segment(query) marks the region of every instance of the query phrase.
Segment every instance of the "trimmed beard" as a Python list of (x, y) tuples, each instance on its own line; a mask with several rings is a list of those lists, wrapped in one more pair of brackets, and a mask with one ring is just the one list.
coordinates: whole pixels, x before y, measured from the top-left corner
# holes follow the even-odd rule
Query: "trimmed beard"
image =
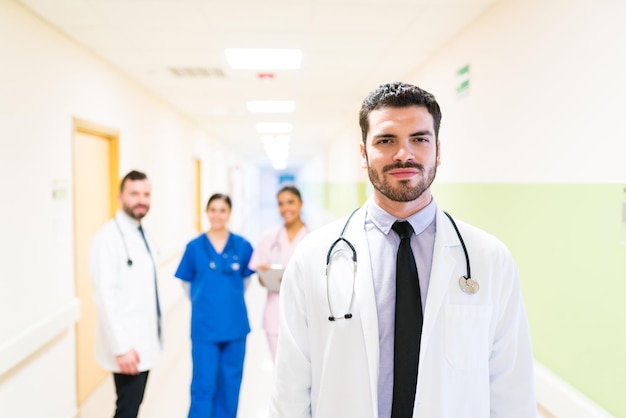
[(366, 155), (367, 163), (367, 167), (368, 175), (373, 186), (377, 190), (386, 197), (395, 202), (410, 202), (419, 198), (431, 185), (436, 175), (437, 166), (435, 165), (427, 171), (425, 169), (423, 165), (416, 163), (397, 163), (388, 165), (383, 167), (382, 173), (395, 169), (408, 168), (416, 168), (423, 174), (422, 178), (414, 188), (410, 186), (410, 180), (403, 180), (399, 181), (399, 186), (394, 187), (383, 177), (382, 181), (378, 172), (370, 166), (369, 161)]
[[(149, 206), (140, 205), (134, 206), (136, 207), (123, 206), (123, 210), (127, 215), (136, 220), (139, 221), (147, 214), (149, 210)], [(134, 212), (134, 209), (141, 206), (146, 208), (146, 212), (144, 213), (138, 214)]]

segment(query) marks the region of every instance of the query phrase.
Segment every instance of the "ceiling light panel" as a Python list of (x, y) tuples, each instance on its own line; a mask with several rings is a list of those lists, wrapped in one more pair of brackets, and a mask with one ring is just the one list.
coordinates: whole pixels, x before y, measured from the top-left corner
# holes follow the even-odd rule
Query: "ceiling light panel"
[(295, 102), (290, 100), (269, 100), (267, 101), (248, 101), (246, 106), (249, 112), (256, 113), (289, 113), (295, 111)]
[(291, 123), (269, 122), (261, 122), (256, 124), (256, 130), (258, 133), (277, 134), (282, 134), (291, 132), (293, 127)]
[(302, 51), (299, 49), (278, 49), (256, 48), (228, 48), (224, 50), (226, 58), (231, 68), (236, 69), (261, 70), (275, 70), (298, 69), (301, 67), (302, 57)]

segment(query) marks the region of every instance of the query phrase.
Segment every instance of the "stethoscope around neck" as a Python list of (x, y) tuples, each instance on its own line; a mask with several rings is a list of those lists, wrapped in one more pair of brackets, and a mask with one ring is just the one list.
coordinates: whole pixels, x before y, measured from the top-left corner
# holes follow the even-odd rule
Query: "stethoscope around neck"
[(133, 261), (130, 256), (126, 242), (125, 236), (124, 235), (118, 222), (117, 218), (113, 218), (118, 231), (121, 237), (122, 241), (122, 242), (127, 259), (126, 263), (128, 267), (132, 267), (133, 265)]
[[(345, 232), (353, 215), (358, 211), (358, 207), (349, 216), (339, 236), (331, 245), (328, 251), (326, 259), (326, 283), (327, 299), (330, 315), (328, 318), (329, 321), (334, 321), (338, 319), (348, 319), (352, 318), (352, 314), (350, 312), (354, 297), (354, 291), (356, 278), (357, 264), (357, 255), (356, 250), (352, 243), (345, 238)], [(352, 254), (353, 267), (352, 290), (349, 305), (348, 303), (347, 313), (342, 316), (335, 316), (332, 307), (331, 302), (329, 281), (331, 268), (332, 264), (331, 261), (335, 247), (343, 241), (350, 249)]]
[[(345, 236), (346, 230), (353, 216), (359, 209), (357, 208), (349, 216), (339, 236), (331, 245), (327, 253), (326, 262), (326, 287), (328, 307), (330, 314), (328, 320), (332, 322), (341, 319), (352, 319), (351, 308), (354, 300), (357, 265), (357, 254), (354, 246)], [(346, 313), (340, 316), (336, 316), (333, 310), (331, 302), (329, 280), (330, 282), (330, 272), (332, 264), (332, 257), (335, 252), (335, 248), (339, 243), (344, 243), (350, 250), (352, 255), (353, 267), (352, 290), (350, 300), (346, 310)], [(460, 277), (459, 282), (459, 287), (464, 293), (471, 294), (477, 293), (479, 289), (479, 285), (477, 281), (471, 278), (470, 260), (465, 243), (456, 224), (451, 215), (444, 211), (444, 213), (448, 218), (452, 224), (461, 244), (464, 254), (466, 262), (466, 275)]]

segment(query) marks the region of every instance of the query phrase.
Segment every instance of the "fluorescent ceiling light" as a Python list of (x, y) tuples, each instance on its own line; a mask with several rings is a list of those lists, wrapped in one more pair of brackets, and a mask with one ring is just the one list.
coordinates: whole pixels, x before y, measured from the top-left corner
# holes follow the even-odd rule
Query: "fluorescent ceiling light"
[(295, 111), (295, 102), (290, 100), (269, 100), (267, 101), (247, 101), (247, 107), (248, 111), (255, 113), (287, 113)]
[(302, 53), (301, 49), (291, 49), (239, 48), (227, 48), (225, 51), (226, 58), (230, 67), (234, 69), (247, 69), (268, 70), (291, 69), (298, 69), (301, 67)]
[(287, 160), (289, 148), (289, 144), (291, 139), (288, 135), (262, 135), (261, 140), (267, 154), (272, 163), (272, 166), (277, 170), (285, 169), (287, 166)]
[(256, 131), (260, 133), (276, 134), (287, 133), (292, 131), (292, 123), (262, 122), (256, 124)]
[(288, 148), (289, 142), (290, 144), (291, 139), (289, 135), (279, 135), (275, 136), (275, 143), (279, 146), (283, 147)]

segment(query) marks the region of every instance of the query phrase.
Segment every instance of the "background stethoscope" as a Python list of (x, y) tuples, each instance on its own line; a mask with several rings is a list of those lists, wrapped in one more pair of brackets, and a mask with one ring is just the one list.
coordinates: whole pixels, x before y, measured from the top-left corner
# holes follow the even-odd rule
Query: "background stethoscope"
[(230, 273), (239, 271), (242, 267), (238, 261), (238, 255), (235, 253), (230, 253), (230, 244), (229, 246), (230, 239), (228, 240), (226, 245), (222, 251), (222, 253), (217, 255), (222, 257), (221, 263), (216, 263), (213, 257), (211, 250), (212, 244), (207, 236), (203, 241), (203, 247), (209, 260), (209, 268), (217, 272), (218, 264), (220, 265), (220, 271), (223, 273)]
[(127, 246), (125, 237), (121, 229), (117, 220), (117, 218), (113, 218), (117, 228), (121, 236), (124, 249), (127, 259), (127, 264), (130, 268), (133, 264), (133, 262), (130, 257)]
[[(329, 321), (334, 321), (338, 319), (349, 319), (353, 317), (350, 311), (353, 302), (357, 265), (357, 254), (355, 248), (351, 242), (346, 239), (344, 234), (351, 219), (358, 210), (358, 207), (349, 216), (339, 236), (331, 245), (328, 251), (326, 259), (326, 281), (327, 299), (330, 315), (328, 318)], [(332, 264), (331, 260), (335, 247), (341, 242), (345, 243), (350, 248), (352, 255), (353, 269), (352, 292), (346, 315), (335, 316), (331, 305), (329, 289), (329, 282), (330, 272)], [(445, 210), (444, 213), (448, 218), (452, 224), (461, 243), (463, 249), (466, 262), (466, 267), (467, 275), (463, 276), (459, 279), (459, 285), (462, 291), (469, 294), (474, 294), (479, 291), (479, 286), (476, 280), (471, 278), (470, 262), (467, 250), (463, 239), (454, 220)]]

